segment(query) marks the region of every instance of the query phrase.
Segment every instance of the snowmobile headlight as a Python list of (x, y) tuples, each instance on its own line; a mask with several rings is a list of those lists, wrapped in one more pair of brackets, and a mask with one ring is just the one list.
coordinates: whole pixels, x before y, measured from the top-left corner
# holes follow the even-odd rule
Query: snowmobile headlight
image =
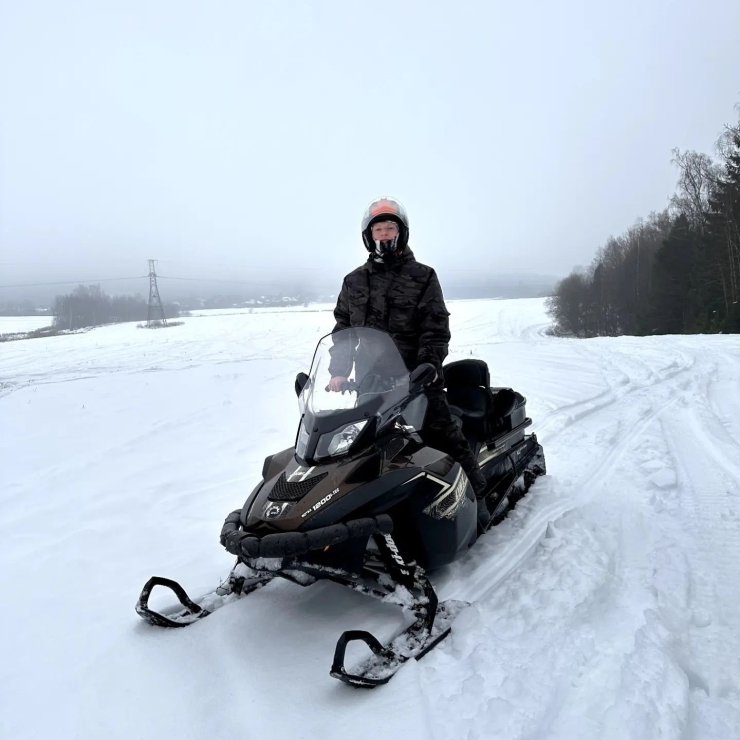
[(317, 446), (316, 453), (316, 457), (337, 456), (346, 453), (355, 441), (367, 423), (367, 419), (349, 424), (331, 433), (322, 435), (319, 439)]

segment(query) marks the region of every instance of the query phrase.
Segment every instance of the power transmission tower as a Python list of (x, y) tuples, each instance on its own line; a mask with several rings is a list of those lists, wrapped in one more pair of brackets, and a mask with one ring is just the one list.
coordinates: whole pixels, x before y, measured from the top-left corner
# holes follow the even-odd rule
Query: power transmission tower
[(158, 288), (155, 267), (156, 260), (149, 259), (149, 276), (150, 286), (148, 308), (147, 327), (158, 326), (166, 326), (167, 324)]

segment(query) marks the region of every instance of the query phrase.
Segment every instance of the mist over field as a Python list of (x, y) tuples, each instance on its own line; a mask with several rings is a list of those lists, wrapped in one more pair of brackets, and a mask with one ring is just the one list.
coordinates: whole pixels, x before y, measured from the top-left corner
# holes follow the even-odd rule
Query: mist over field
[(569, 2), (556, 6), (500, 6), (482, 2), (376, 2), (371, 19), (364, 8), (336, 0), (295, 5), (226, 3), (214, 9), (173, 2), (58, 3), (42, 0), (0, 6), (0, 81), (0, 300), (48, 302), (79, 285), (99, 284), (109, 294), (146, 292), (147, 259), (155, 259), (167, 300), (223, 294), (310, 292), (315, 299), (337, 292), (343, 276), (367, 257), (358, 232), (362, 212), (375, 197), (392, 194), (406, 206), (411, 224), (411, 245), (420, 261), (436, 268), (449, 298), (541, 295), (542, 289), (513, 292), (503, 290), (531, 276), (543, 276), (550, 287), (577, 266), (587, 266), (607, 239), (668, 205), (679, 174), (671, 161), (673, 148), (710, 152), (740, 97), (737, 82), (740, 5), (732, 0), (709, 0), (701, 4), (624, 2), (618, 8)]

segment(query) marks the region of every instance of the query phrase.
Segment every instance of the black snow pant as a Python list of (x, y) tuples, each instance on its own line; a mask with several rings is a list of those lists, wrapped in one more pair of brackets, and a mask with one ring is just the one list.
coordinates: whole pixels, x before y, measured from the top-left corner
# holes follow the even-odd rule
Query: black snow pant
[(477, 495), (482, 495), (485, 488), (485, 479), (481, 472), (476, 459), (457, 421), (452, 417), (444, 390), (440, 388), (431, 388), (426, 391), (428, 406), (424, 424), (420, 435), (424, 443), (449, 455), (459, 462), (466, 473)]

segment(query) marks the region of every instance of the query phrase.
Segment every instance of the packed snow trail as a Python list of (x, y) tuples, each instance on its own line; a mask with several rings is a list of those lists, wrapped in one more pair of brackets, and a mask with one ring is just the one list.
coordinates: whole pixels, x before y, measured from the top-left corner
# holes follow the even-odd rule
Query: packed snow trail
[(224, 516), (242, 503), (259, 477), (264, 456), (292, 444), (298, 419), (292, 379), (308, 366), (316, 339), (332, 328), (331, 311), (207, 312), (169, 330), (147, 331), (123, 324), (74, 335), (4, 344), (0, 362), (0, 462), (2, 466), (0, 586), (6, 599), (0, 622), (4, 659), (0, 668), (0, 737), (156, 738), (307, 737), (405, 738), (740, 738), (740, 616), (735, 597), (740, 580), (740, 336), (707, 336), (573, 340), (548, 337), (543, 301), (453, 301), (451, 359), (478, 356), (490, 363), (493, 385), (510, 385), (522, 392), (547, 458), (548, 472), (502, 524), (483, 538), (466, 557), (432, 577), (442, 598), (476, 600), (456, 621), (450, 638), (419, 662), (405, 666), (389, 686), (369, 692), (351, 690), (327, 676), (335, 641), (345, 628), (367, 629), (386, 637), (403, 625), (396, 609), (325, 582), (306, 589), (276, 582), (185, 630), (161, 631), (139, 622), (132, 608), (139, 589), (152, 573), (176, 577), (194, 595), (210, 589), (228, 572), (232, 561), (217, 542)]

